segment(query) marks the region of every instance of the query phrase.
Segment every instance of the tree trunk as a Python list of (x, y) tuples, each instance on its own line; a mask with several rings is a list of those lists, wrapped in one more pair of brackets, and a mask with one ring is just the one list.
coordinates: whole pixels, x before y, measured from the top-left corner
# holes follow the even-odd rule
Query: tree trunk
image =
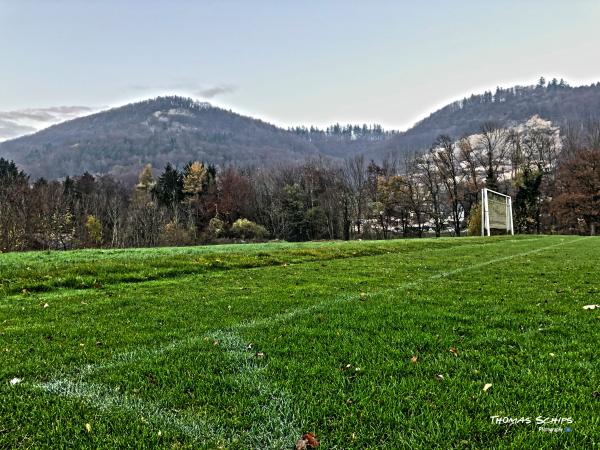
[(349, 216), (348, 205), (346, 201), (344, 205), (343, 227), (343, 239), (346, 241), (350, 240), (350, 230), (351, 222)]

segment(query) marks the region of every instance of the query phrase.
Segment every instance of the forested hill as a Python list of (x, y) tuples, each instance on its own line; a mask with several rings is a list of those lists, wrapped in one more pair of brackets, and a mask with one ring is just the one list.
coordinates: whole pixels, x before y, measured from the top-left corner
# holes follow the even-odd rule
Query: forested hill
[(512, 125), (524, 122), (533, 116), (537, 115), (558, 125), (565, 125), (570, 122), (576, 123), (600, 117), (600, 82), (586, 86), (571, 87), (565, 81), (553, 79), (548, 84), (542, 77), (537, 85), (506, 88), (497, 88), (495, 92), (488, 91), (480, 95), (473, 95), (449, 104), (434, 112), (407, 131), (393, 136), (379, 148), (367, 153), (368, 156), (377, 160), (390, 153), (427, 149), (438, 135), (444, 134), (456, 139), (478, 132), (484, 122), (494, 122), (501, 125)]
[(34, 134), (0, 144), (0, 156), (12, 159), (34, 177), (54, 178), (78, 174), (88, 171), (92, 173), (111, 173), (120, 177), (137, 174), (144, 164), (149, 163), (160, 169), (170, 162), (181, 167), (190, 160), (200, 160), (219, 165), (262, 165), (266, 162), (283, 161), (300, 161), (319, 153), (314, 145), (294, 134), (264, 122), (182, 97), (160, 97), (154, 99), (131, 104), (65, 122), (48, 128)]
[(456, 138), (477, 132), (482, 124), (489, 121), (507, 125), (523, 122), (535, 114), (559, 124), (582, 121), (600, 116), (600, 83), (572, 88), (565, 82), (554, 80), (549, 83), (541, 82), (536, 86), (519, 86), (471, 96), (443, 107), (405, 132), (386, 131), (376, 125), (345, 126), (335, 125), (325, 130), (301, 127), (285, 130), (262, 121), (181, 97), (161, 97), (124, 106), (62, 123), (33, 134), (0, 144), (0, 157), (13, 160), (33, 177), (57, 178), (89, 172), (94, 173), (111, 173), (119, 177), (134, 178), (144, 164), (150, 163), (159, 169), (169, 162), (181, 167), (190, 160), (199, 160), (218, 165), (259, 166), (298, 161), (320, 156), (338, 159), (364, 154), (367, 159), (381, 160), (388, 155), (400, 156), (404, 153), (427, 149), (440, 133)]

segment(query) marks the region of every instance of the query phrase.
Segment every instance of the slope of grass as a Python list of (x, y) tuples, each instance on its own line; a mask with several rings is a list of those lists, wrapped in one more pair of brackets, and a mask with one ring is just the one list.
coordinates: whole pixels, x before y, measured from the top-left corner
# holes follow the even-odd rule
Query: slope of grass
[[(291, 448), (302, 433), (311, 430), (322, 440), (321, 448), (594, 448), (599, 442), (598, 310), (583, 310), (582, 305), (600, 303), (600, 239), (555, 236), (526, 238), (452, 239), (381, 242), (278, 244), (187, 248), (0, 254), (0, 396), (0, 447), (283, 448)], [(572, 432), (541, 432), (535, 422), (537, 416), (571, 418), (573, 423), (546, 427), (572, 427)], [(532, 424), (498, 425), (490, 417), (530, 417)], [(16, 377), (23, 380), (14, 386), (8, 381)]]

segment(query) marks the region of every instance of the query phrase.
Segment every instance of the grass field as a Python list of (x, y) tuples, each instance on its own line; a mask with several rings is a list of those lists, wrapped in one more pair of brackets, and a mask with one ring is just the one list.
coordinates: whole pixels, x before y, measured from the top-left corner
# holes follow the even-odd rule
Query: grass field
[[(0, 254), (0, 447), (176, 448), (291, 449), (304, 431), (314, 432), (321, 441), (320, 449), (487, 448), (596, 448), (600, 440), (599, 310), (584, 310), (583, 305), (600, 303), (600, 238), (552, 237), (433, 239), (379, 242), (235, 245), (210, 247)], [(571, 418), (571, 432), (542, 432), (535, 423), (537, 416)], [(508, 425), (493, 423), (491, 416), (532, 419), (533, 423)]]

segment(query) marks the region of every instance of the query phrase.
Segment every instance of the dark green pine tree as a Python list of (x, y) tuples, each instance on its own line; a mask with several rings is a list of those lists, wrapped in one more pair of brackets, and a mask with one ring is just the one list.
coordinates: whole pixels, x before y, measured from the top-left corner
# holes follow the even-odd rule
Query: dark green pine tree
[(514, 206), (516, 227), (519, 232), (540, 232), (540, 204), (541, 186), (543, 175), (542, 169), (533, 169), (526, 165), (523, 171), (517, 182), (517, 189)]
[(169, 163), (166, 166), (164, 171), (158, 179), (153, 191), (153, 195), (159, 204), (173, 209), (173, 211), (184, 198), (183, 187), (183, 173), (180, 172)]
[(0, 180), (13, 181), (18, 181), (27, 180), (27, 176), (23, 171), (19, 171), (17, 167), (13, 161), (9, 161), (3, 158), (0, 158)]

